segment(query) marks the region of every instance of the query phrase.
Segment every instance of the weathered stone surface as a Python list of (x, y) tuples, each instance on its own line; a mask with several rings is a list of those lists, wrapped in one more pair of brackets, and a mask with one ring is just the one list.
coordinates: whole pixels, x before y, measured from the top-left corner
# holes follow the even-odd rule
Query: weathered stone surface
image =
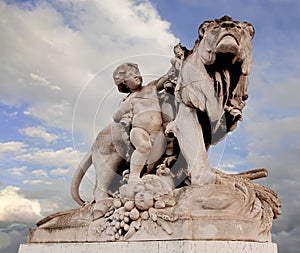
[[(240, 252), (239, 245), (244, 241), (271, 242), (271, 232), (272, 222), (280, 213), (281, 204), (276, 193), (265, 187), (250, 181), (267, 176), (267, 169), (259, 169), (237, 174), (227, 174), (210, 167), (207, 153), (210, 145), (217, 143), (236, 127), (238, 122), (242, 120), (242, 111), (248, 97), (248, 78), (252, 62), (252, 46), (251, 41), (254, 35), (254, 27), (246, 22), (233, 21), (228, 15), (222, 18), (204, 22), (199, 28), (198, 36), (192, 51), (179, 44), (174, 47), (175, 58), (171, 60), (172, 67), (165, 76), (144, 85), (137, 63), (124, 63), (117, 67), (112, 76), (120, 92), (127, 93), (113, 117), (114, 122), (100, 132), (91, 149), (78, 166), (72, 181), (71, 193), (74, 200), (80, 204), (80, 208), (61, 212), (49, 216), (37, 223), (38, 227), (31, 230), (28, 239), (30, 243), (71, 242), (100, 242), (133, 242), (132, 247), (136, 247), (135, 241), (147, 241), (148, 245), (164, 252), (175, 246), (177, 242), (161, 242), (165, 240), (205, 240), (238, 241), (235, 248), (231, 242), (221, 244), (216, 242), (210, 246), (230, 252)], [(83, 201), (79, 195), (79, 188), (82, 178), (93, 163), (96, 171), (96, 179), (94, 191), (94, 199), (89, 202)], [(208, 247), (211, 242), (198, 242), (189, 241), (176, 246), (187, 248), (188, 253), (195, 251), (197, 243), (203, 248), (203, 252), (212, 252)], [(244, 252), (252, 252), (250, 247), (259, 247), (272, 244), (246, 244)], [(117, 182), (116, 173), (122, 173), (122, 178)], [(261, 253), (269, 251), (260, 248)], [(110, 244), (120, 246), (129, 244)]]
[(272, 243), (243, 242), (229, 241), (148, 241), (146, 242), (132, 242), (88, 243), (44, 243), (24, 244), (20, 245), (19, 253), (70, 253), (68, 252), (77, 253), (81, 253), (85, 252), (92, 253), (126, 253), (130, 252), (135, 253), (140, 252), (163, 253), (199, 253), (197, 252), (206, 253), (277, 253), (277, 248), (276, 244)]
[[(204, 22), (199, 28), (198, 36), (192, 51), (179, 44), (174, 47), (175, 58), (171, 60), (172, 67), (167, 74), (145, 85), (142, 85), (142, 77), (136, 63), (124, 63), (117, 67), (113, 74), (114, 80), (120, 92), (128, 93), (113, 116), (114, 122), (99, 133), (90, 151), (84, 158), (78, 167), (73, 178), (71, 194), (76, 202), (83, 206), (84, 202), (79, 195), (79, 186), (82, 178), (87, 170), (93, 164), (96, 170), (96, 179), (94, 193), (94, 200), (99, 202), (108, 197), (108, 189), (117, 171), (130, 169), (129, 181), (137, 181), (145, 165), (147, 165), (147, 172), (151, 172), (161, 157), (166, 161), (173, 155), (178, 155), (178, 151), (182, 153), (187, 164), (187, 173), (190, 177), (192, 184), (202, 185), (210, 182), (214, 175), (209, 166), (207, 151), (211, 144), (216, 144), (225, 137), (227, 133), (235, 129), (238, 122), (242, 120), (242, 111), (248, 97), (248, 77), (252, 63), (252, 46), (251, 42), (254, 35), (254, 29), (252, 25), (246, 22), (235, 21), (227, 15), (222, 18)], [(176, 136), (180, 149), (172, 149), (174, 141), (163, 134), (172, 134)], [(130, 162), (126, 168), (121, 166), (124, 159)], [(160, 98), (156, 92), (163, 90), (164, 95)], [(177, 103), (168, 98), (175, 95)], [(135, 147), (130, 152), (130, 142)], [(169, 108), (165, 112), (163, 108)]]
[[(265, 219), (277, 215), (279, 203), (276, 194), (264, 187), (252, 183), (249, 179), (236, 175), (230, 175), (217, 171), (218, 179), (214, 184), (198, 186), (193, 185), (180, 188), (168, 193), (168, 197), (173, 199), (172, 206), (170, 201), (166, 201), (169, 205), (158, 209), (155, 204), (167, 199), (165, 195), (159, 196), (145, 209), (140, 207), (140, 203), (136, 205), (136, 201), (125, 201), (117, 198), (106, 201), (112, 203), (118, 203), (118, 205), (113, 205), (100, 217), (95, 218), (94, 209), (98, 207), (99, 202), (92, 204), (51, 217), (40, 223), (38, 228), (32, 229), (28, 238), (28, 242), (72, 242), (76, 241), (83, 242), (107, 241), (166, 240), (179, 240), (183, 239), (198, 240), (232, 240), (266, 242), (271, 242), (271, 233), (272, 219)], [(146, 187), (139, 187), (142, 193)], [(152, 181), (155, 182), (155, 176), (151, 175)], [(136, 192), (138, 196), (143, 195)]]
[[(216, 218), (210, 218), (197, 217), (199, 218), (180, 219), (172, 223), (167, 223), (166, 221), (162, 220), (156, 223), (145, 221), (141, 221), (142, 230), (135, 231), (125, 240), (130, 241), (173, 240), (180, 240), (184, 239), (191, 240), (231, 240), (248, 241), (271, 242), (271, 234), (263, 235), (256, 234), (260, 224), (256, 223), (251, 220), (227, 219), (218, 217)], [(102, 242), (119, 240), (123, 242), (125, 238), (116, 238), (105, 234), (101, 235), (95, 223), (89, 226), (85, 226), (69, 228), (54, 228), (52, 229), (36, 228), (31, 229), (29, 237), (29, 241), (32, 243), (61, 242), (93, 242), (98, 241)]]

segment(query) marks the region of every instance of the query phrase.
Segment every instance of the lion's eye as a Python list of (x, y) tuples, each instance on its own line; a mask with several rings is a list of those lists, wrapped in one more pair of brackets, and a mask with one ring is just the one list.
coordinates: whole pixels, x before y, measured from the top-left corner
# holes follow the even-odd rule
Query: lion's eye
[(241, 26), (237, 25), (236, 27), (239, 29), (241, 29)]

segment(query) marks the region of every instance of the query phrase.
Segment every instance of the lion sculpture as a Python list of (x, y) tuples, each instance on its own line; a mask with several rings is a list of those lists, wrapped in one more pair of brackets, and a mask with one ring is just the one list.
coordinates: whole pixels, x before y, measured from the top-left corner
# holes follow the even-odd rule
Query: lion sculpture
[[(234, 21), (229, 16), (205, 22), (199, 27), (199, 36), (192, 50), (188, 50), (178, 43), (174, 61), (181, 67), (173, 69), (150, 84), (163, 85), (164, 91), (157, 95), (161, 102), (162, 126), (166, 136), (166, 149), (158, 160), (153, 160), (154, 165), (147, 161), (143, 168), (142, 176), (138, 182), (129, 180), (128, 167), (134, 159), (130, 159), (132, 150), (128, 134), (133, 124), (112, 123), (99, 133), (91, 149), (79, 164), (72, 181), (72, 196), (82, 207), (52, 214), (37, 223), (38, 227), (30, 231), (29, 242), (87, 242), (169, 240), (217, 240), (265, 242), (271, 242), (271, 233), (272, 221), (280, 215), (281, 204), (276, 193), (264, 186), (251, 182), (257, 178), (266, 177), (268, 173), (264, 168), (233, 174), (225, 173), (217, 169), (210, 168), (207, 153), (210, 146), (217, 143), (224, 138), (228, 132), (233, 131), (242, 119), (242, 111), (248, 97), (248, 77), (252, 62), (252, 50), (251, 41), (254, 35), (254, 28), (250, 23)], [(79, 196), (79, 188), (82, 178), (93, 164), (96, 171), (96, 181), (93, 201), (86, 202)], [(133, 89), (133, 83), (125, 79), (119, 83)], [(117, 182), (117, 174), (122, 174), (122, 182)], [(139, 99), (147, 99), (141, 95), (135, 102), (139, 105)]]
[[(177, 138), (180, 149), (186, 161), (192, 185), (202, 185), (214, 180), (215, 172), (209, 166), (207, 151), (211, 144), (215, 144), (224, 138), (228, 132), (234, 130), (238, 121), (242, 121), (242, 110), (248, 97), (248, 77), (252, 62), (252, 48), (251, 41), (254, 35), (254, 29), (252, 25), (246, 22), (233, 21), (228, 15), (222, 18), (204, 22), (199, 28), (199, 36), (193, 48), (187, 55), (183, 61), (181, 72), (176, 84), (175, 95), (179, 103), (175, 120), (170, 122), (165, 129), (167, 134), (173, 133)], [(99, 133), (91, 149), (80, 163), (73, 177), (71, 192), (73, 199), (82, 206), (85, 202), (79, 196), (79, 187), (82, 179), (89, 167), (93, 164), (96, 171), (96, 182), (94, 192), (94, 201), (99, 202), (108, 197), (108, 190), (116, 174), (122, 167), (128, 143), (122, 142), (112, 134), (120, 131), (118, 123), (112, 123)]]

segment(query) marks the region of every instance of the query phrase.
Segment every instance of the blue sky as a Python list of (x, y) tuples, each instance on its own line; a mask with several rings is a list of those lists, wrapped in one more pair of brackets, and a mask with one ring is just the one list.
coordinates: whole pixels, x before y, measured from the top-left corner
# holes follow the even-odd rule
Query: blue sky
[[(148, 1), (120, 0), (108, 1), (104, 0), (76, 1), (42, 0), (20, 1), (9, 0), (0, 2), (0, 34), (1, 38), (0, 59), (0, 167), (0, 253), (17, 252), (18, 244), (25, 240), (28, 228), (45, 215), (77, 206), (70, 198), (69, 188), (72, 174), (81, 158), (89, 149), (97, 132), (111, 121), (111, 115), (122, 97), (113, 88), (112, 71), (120, 62), (133, 61), (138, 63), (146, 81), (165, 73), (168, 69), (173, 45), (179, 41), (191, 49), (196, 38), (198, 26), (204, 21), (228, 15), (237, 20), (251, 22), (255, 28), (255, 36), (253, 40), (253, 64), (250, 76), (249, 99), (244, 112), (244, 120), (228, 138), (210, 151), (211, 165), (227, 171), (240, 171), (262, 167), (269, 168), (269, 178), (258, 181), (277, 191), (283, 204), (283, 214), (273, 224), (273, 241), (277, 243), (281, 253), (297, 253), (300, 246), (300, 221), (299, 216), (300, 200), (299, 163), (300, 139), (299, 86), (300, 74), (299, 54), (300, 34), (300, 2), (292, 0), (254, 0), (250, 1), (228, 0), (205, 1), (191, 0), (154, 0)], [(93, 183), (93, 172), (91, 171), (82, 187), (82, 194), (87, 198), (91, 198)]]

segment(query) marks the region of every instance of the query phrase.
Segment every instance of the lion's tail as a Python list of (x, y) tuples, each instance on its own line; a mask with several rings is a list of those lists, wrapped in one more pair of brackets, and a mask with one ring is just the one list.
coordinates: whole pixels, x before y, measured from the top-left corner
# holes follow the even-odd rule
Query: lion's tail
[(91, 151), (87, 153), (80, 163), (76, 170), (74, 175), (73, 176), (71, 187), (71, 194), (73, 199), (80, 205), (84, 205), (85, 201), (81, 199), (79, 192), (79, 187), (83, 177), (88, 169), (92, 164), (92, 153)]

